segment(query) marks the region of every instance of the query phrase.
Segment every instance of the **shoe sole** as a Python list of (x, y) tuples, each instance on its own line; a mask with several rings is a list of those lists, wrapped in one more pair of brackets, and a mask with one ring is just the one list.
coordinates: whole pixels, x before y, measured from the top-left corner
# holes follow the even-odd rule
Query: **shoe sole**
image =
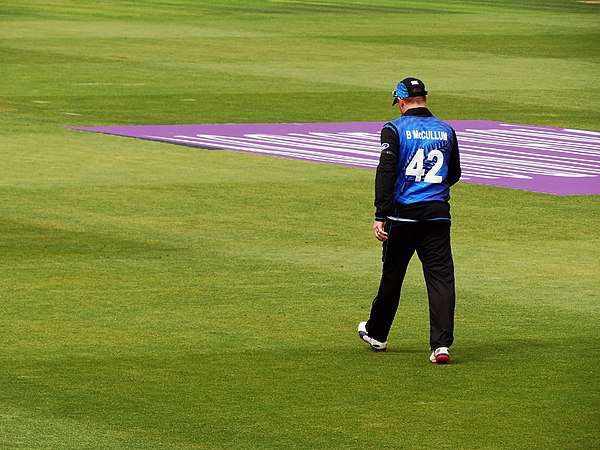
[(363, 337), (367, 335), (363, 332), (358, 332), (359, 339), (363, 342), (367, 343), (373, 352), (385, 352), (387, 351), (387, 347), (380, 349), (374, 347), (368, 342)]
[(371, 348), (373, 352), (377, 352), (377, 353), (381, 352), (385, 352), (387, 351), (387, 347), (382, 349), (378, 349), (369, 344), (369, 345)]
[(434, 361), (438, 364), (449, 364), (450, 360), (449, 356), (447, 355), (440, 355), (436, 357), (436, 361)]

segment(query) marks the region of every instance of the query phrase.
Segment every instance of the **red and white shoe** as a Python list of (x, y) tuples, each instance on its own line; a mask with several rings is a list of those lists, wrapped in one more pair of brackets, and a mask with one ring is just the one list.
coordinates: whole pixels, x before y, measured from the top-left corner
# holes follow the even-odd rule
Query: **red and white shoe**
[(450, 362), (449, 349), (448, 347), (439, 347), (432, 352), (430, 357), (430, 361), (435, 364), (447, 364)]

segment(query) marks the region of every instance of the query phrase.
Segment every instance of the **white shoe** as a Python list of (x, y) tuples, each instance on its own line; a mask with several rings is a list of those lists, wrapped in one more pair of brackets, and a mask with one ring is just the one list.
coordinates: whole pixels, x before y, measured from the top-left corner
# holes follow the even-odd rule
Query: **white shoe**
[(366, 328), (366, 322), (360, 322), (358, 326), (358, 332), (359, 338), (369, 344), (372, 350), (376, 352), (383, 352), (387, 350), (387, 341), (383, 342), (378, 341), (368, 336)]
[(435, 349), (436, 350), (432, 352), (430, 356), (430, 360), (432, 363), (439, 364), (447, 364), (450, 362), (449, 349), (448, 347), (440, 347)]

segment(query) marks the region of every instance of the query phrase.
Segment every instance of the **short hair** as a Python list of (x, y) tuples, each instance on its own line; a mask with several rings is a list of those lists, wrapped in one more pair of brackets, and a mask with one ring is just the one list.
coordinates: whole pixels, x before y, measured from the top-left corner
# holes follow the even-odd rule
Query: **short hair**
[(426, 103), (427, 99), (427, 97), (425, 96), (416, 96), (412, 97), (408, 97), (401, 99), (407, 103), (411, 104), (416, 103)]

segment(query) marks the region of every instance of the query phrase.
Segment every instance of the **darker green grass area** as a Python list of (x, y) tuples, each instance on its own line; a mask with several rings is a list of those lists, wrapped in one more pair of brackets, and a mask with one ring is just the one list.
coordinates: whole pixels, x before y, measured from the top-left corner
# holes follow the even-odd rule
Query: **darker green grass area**
[[(258, 95), (248, 95), (224, 94), (214, 95), (192, 91), (182, 93), (176, 97), (159, 95), (94, 97), (86, 96), (65, 97), (43, 96), (45, 103), (38, 103), (30, 97), (22, 98), (12, 98), (2, 104), (10, 111), (16, 123), (31, 122), (35, 131), (46, 132), (46, 128), (40, 130), (40, 125), (59, 127), (68, 126), (165, 124), (186, 123), (264, 123), (278, 123), (284, 120), (292, 122), (329, 122), (333, 111), (339, 109), (339, 101), (346, 93), (339, 91), (315, 93), (290, 91), (279, 93), (266, 92)], [(377, 92), (362, 92), (354, 96), (356, 102), (364, 105), (364, 109), (357, 111), (353, 109), (340, 116), (337, 121), (386, 121), (381, 119), (381, 108), (374, 104), (373, 99), (388, 100), (388, 96)], [(140, 110), (133, 118), (127, 109), (131, 105), (139, 105)], [(290, 103), (304, 108), (290, 112)], [(252, 117), (248, 116), (246, 108), (253, 109)], [(156, 117), (156, 109), (162, 110), (162, 116)], [(248, 105), (242, 109), (239, 105)]]
[[(593, 30), (587, 33), (574, 33), (561, 30), (541, 28), (532, 30), (524, 30), (519, 33), (510, 33), (505, 30), (494, 30), (482, 33), (454, 34), (451, 39), (445, 39), (439, 35), (432, 35), (420, 36), (418, 40), (413, 43), (413, 51), (417, 48), (429, 49), (437, 53), (444, 50), (454, 53), (458, 51), (515, 57), (534, 58), (553, 58), (563, 60), (573, 60), (594, 62), (598, 60), (598, 54), (597, 47), (600, 42), (600, 32)], [(330, 36), (328, 38), (341, 41), (354, 42), (377, 45), (389, 45), (394, 42), (401, 44), (405, 41), (405, 36), (399, 33), (393, 34)]]
[(479, 0), (461, 4), (450, 1), (436, 2), (436, 5), (418, 4), (409, 0), (383, 0), (374, 4), (368, 1), (350, 2), (343, 0), (329, 0), (325, 2), (308, 0), (281, 1), (213, 0), (208, 4), (178, 0), (166, 1), (145, 1), (139, 0), (117, 1), (105, 1), (92, 4), (83, 1), (66, 3), (50, 2), (41, 5), (33, 1), (19, 0), (3, 5), (0, 11), (0, 17), (11, 18), (62, 18), (90, 20), (110, 19), (143, 21), (156, 18), (171, 20), (188, 20), (212, 15), (229, 14), (239, 16), (265, 16), (297, 14), (395, 14), (399, 12), (406, 14), (419, 14), (440, 16), (473, 12), (481, 14), (488, 12), (502, 13), (507, 11), (524, 13), (587, 12), (597, 12), (597, 5), (567, 0), (552, 1), (544, 0), (527, 0), (516, 3), (511, 0)]

